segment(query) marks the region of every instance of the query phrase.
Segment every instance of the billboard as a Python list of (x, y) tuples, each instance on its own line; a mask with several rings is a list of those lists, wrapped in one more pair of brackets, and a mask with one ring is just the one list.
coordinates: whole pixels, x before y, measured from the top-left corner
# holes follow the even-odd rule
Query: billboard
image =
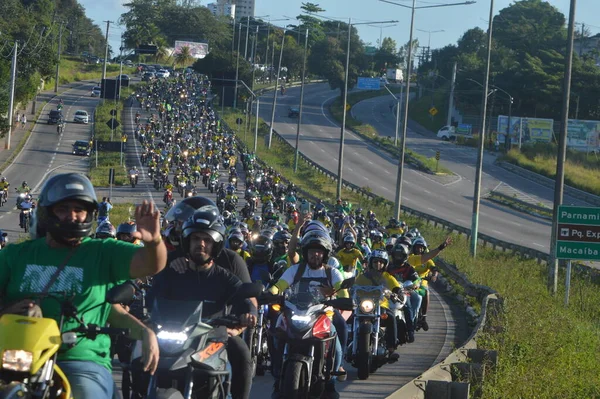
[[(513, 145), (517, 143), (522, 144), (532, 142), (551, 142), (553, 135), (553, 119), (531, 118), (511, 117), (510, 141)], [(508, 126), (508, 117), (503, 115), (499, 115), (497, 129), (498, 133), (498, 139), (499, 143), (504, 143)]]
[(208, 53), (208, 43), (204, 43), (187, 41), (175, 41), (174, 54), (180, 53), (183, 47), (187, 47), (190, 49), (190, 53), (193, 58), (200, 59), (204, 58)]
[(567, 146), (573, 149), (583, 151), (596, 151), (600, 150), (600, 121), (576, 120), (569, 118), (567, 130)]
[(357, 88), (359, 89), (370, 90), (379, 90), (380, 88), (380, 80), (379, 78), (359, 77), (358, 76)]

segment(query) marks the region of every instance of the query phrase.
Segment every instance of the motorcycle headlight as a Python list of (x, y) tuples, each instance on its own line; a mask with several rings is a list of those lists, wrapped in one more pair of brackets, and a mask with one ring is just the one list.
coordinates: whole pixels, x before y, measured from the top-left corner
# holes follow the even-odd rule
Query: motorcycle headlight
[(30, 371), (33, 359), (33, 354), (30, 352), (22, 350), (4, 350), (2, 358), (2, 369), (9, 370), (19, 372), (28, 372)]
[(291, 318), (292, 323), (296, 328), (300, 328), (308, 326), (308, 325), (311, 321), (311, 316), (293, 315)]
[(181, 349), (181, 348), (188, 338), (188, 334), (182, 331), (176, 332), (163, 330), (158, 332), (157, 336), (161, 350), (163, 350), (168, 353), (172, 353), (176, 352)]
[(369, 313), (373, 312), (375, 305), (373, 301), (369, 299), (367, 299), (362, 301), (361, 301), (359, 306), (362, 313)]

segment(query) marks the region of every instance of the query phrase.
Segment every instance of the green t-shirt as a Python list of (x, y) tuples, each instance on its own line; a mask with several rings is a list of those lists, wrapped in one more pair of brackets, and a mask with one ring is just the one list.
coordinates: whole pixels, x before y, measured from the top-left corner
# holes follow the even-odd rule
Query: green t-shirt
[[(48, 292), (69, 292), (76, 295), (73, 302), (85, 322), (105, 326), (110, 312), (110, 304), (105, 303), (106, 292), (113, 286), (124, 282), (130, 278), (129, 268), (132, 258), (140, 247), (126, 242), (114, 240), (103, 240), (86, 238), (76, 250)], [(58, 267), (62, 265), (71, 248), (50, 248), (43, 238), (6, 246), (0, 253), (0, 292), (5, 303), (27, 298), (36, 293), (41, 293)], [(57, 360), (81, 360), (92, 361), (111, 369), (110, 347), (111, 341), (108, 335), (100, 335), (94, 340), (80, 338), (76, 346), (70, 349), (62, 347)], [(48, 298), (40, 302), (44, 317), (60, 320), (60, 304), (55, 300)], [(62, 332), (78, 327), (77, 323), (72, 320), (65, 320)], [(84, 311), (93, 307), (90, 311)]]

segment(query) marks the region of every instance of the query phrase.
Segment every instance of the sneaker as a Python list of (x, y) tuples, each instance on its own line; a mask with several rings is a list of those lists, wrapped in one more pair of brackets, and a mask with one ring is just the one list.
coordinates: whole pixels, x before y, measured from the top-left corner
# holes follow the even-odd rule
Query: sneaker
[(343, 382), (347, 380), (347, 373), (345, 369), (341, 366), (340, 367), (336, 375), (337, 375), (337, 379), (338, 381)]
[(391, 352), (388, 357), (388, 363), (393, 363), (398, 361), (400, 356), (398, 353), (392, 352)]
[(429, 329), (428, 322), (427, 324), (426, 318), (427, 317), (423, 316), (421, 322), (421, 326), (424, 331), (428, 331)]

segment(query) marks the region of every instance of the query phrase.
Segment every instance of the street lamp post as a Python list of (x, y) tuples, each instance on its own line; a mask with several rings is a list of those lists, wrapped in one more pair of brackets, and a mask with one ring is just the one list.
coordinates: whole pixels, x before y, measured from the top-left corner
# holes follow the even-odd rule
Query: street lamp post
[(270, 126), (267, 146), (269, 150), (271, 149), (273, 128), (274, 120), (275, 116), (275, 112), (277, 101), (277, 96), (279, 87), (279, 83), (281, 67), (283, 51), (285, 41), (285, 37), (286, 29), (284, 28), (282, 36), (282, 39), (280, 53), (275, 86), (273, 98), (273, 103)]
[(234, 93), (233, 108), (236, 109), (237, 107), (237, 94), (238, 86), (237, 82), (239, 78), (239, 67), (240, 47), (241, 37), (242, 23), (240, 23), (239, 26), (238, 41), (237, 48), (236, 63), (236, 67), (235, 84)]
[(413, 0), (412, 7), (403, 4), (397, 3), (387, 0), (379, 0), (379, 1), (406, 8), (412, 9), (411, 18), (407, 66), (407, 85), (405, 95), (404, 113), (402, 133), (402, 141), (400, 147), (400, 151), (397, 178), (394, 215), (398, 220), (400, 217), (401, 206), (402, 184), (406, 136), (407, 132), (408, 114), (410, 91), (410, 82), (412, 71), (412, 51), (413, 43), (414, 23), (415, 9), (432, 8), (445, 7), (449, 6), (474, 4), (476, 2), (471, 0), (464, 2), (458, 3), (440, 4), (416, 7), (416, 0)]
[(299, 140), (300, 130), (303, 108), (303, 102), (305, 83), (306, 67), (307, 57), (308, 35), (308, 29), (306, 29), (305, 38), (305, 42), (303, 60), (303, 64), (301, 84), (301, 88), (299, 110), (296, 137), (295, 159), (294, 162), (294, 173), (296, 173), (298, 168), (299, 148)]
[(428, 33), (428, 62), (430, 57), (431, 51), (430, 45), (431, 39), (431, 35), (432, 33), (436, 33), (445, 32), (445, 30), (438, 30), (432, 31), (428, 30), (416, 29), (416, 30), (421, 32)]
[(476, 257), (477, 251), (479, 214), (482, 168), (485, 139), (485, 130), (487, 103), (488, 96), (489, 80), (491, 56), (492, 35), (493, 23), (494, 0), (490, 0), (489, 24), (488, 31), (487, 56), (485, 77), (483, 89), (481, 127), (475, 179), (471, 229), (471, 233), (470, 252), (473, 257)]

